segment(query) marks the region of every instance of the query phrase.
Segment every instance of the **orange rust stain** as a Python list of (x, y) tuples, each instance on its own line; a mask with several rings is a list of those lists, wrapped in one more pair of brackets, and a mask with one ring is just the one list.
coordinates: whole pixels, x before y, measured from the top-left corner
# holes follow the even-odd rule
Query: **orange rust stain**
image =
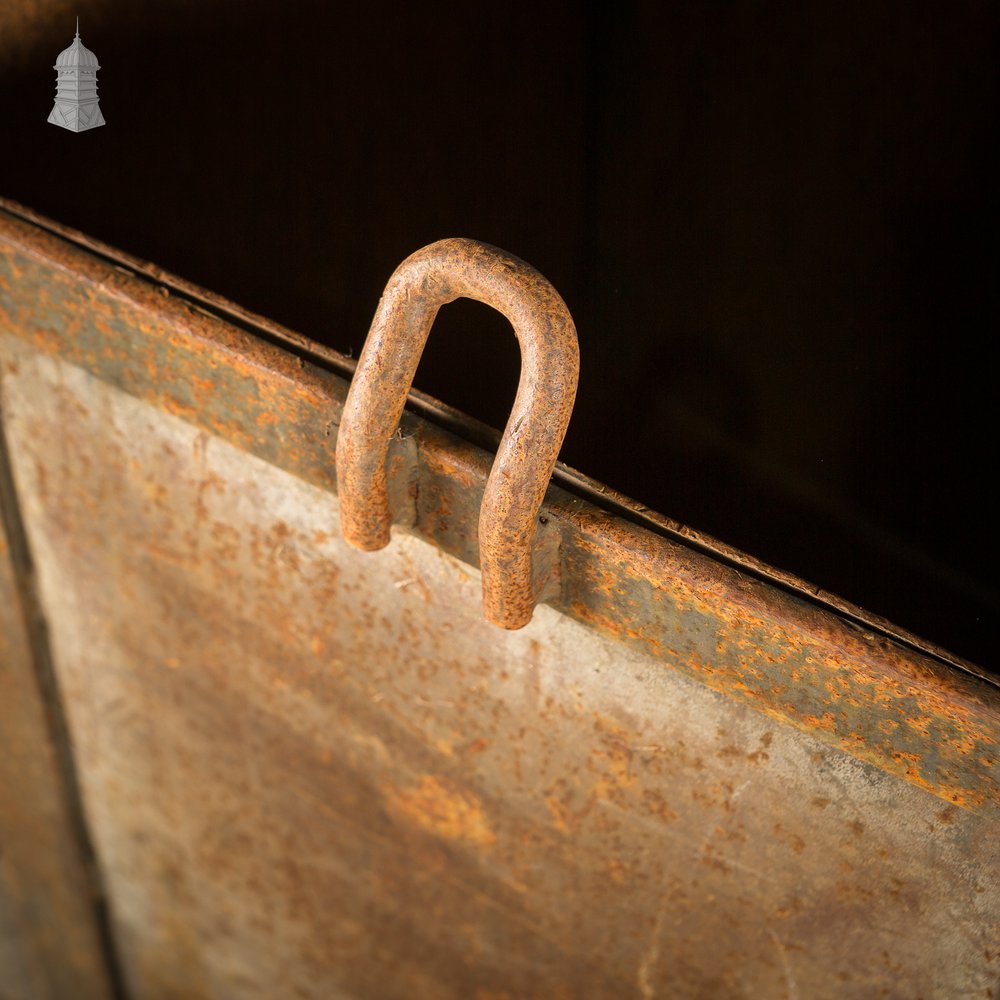
[(678, 819), (678, 813), (670, 808), (662, 794), (654, 790), (647, 790), (643, 792), (643, 804), (646, 810), (649, 815), (656, 816), (664, 821), (669, 822)]
[(608, 872), (613, 881), (620, 884), (625, 881), (629, 871), (628, 867), (619, 858), (610, 858), (607, 862), (607, 866)]
[(930, 728), (935, 721), (929, 716), (917, 717), (908, 717), (904, 720), (908, 726), (925, 738), (930, 736)]
[[(607, 801), (625, 807), (626, 797), (622, 785), (614, 778), (602, 777), (595, 784), (592, 793), (592, 798), (597, 801)], [(630, 783), (635, 783), (633, 778)]]
[(949, 746), (952, 747), (956, 754), (962, 756), (966, 756), (976, 749), (976, 742), (970, 735), (963, 738), (959, 738), (947, 741)]
[(426, 445), (422, 450), (424, 463), (431, 472), (443, 475), (450, 479), (468, 487), (476, 486), (484, 470), (475, 460), (479, 457), (464, 454), (460, 456), (451, 455), (446, 451), (432, 445)]
[(155, 504), (159, 504), (168, 497), (168, 490), (160, 483), (152, 482), (147, 480), (142, 482), (141, 489), (144, 495)]
[(545, 800), (546, 805), (552, 817), (553, 826), (561, 832), (568, 834), (570, 830), (567, 820), (569, 819), (569, 812), (561, 801), (555, 795), (548, 795)]
[(828, 732), (836, 732), (836, 722), (831, 712), (826, 712), (821, 718), (814, 715), (805, 715), (801, 716), (801, 720), (810, 728), (822, 729)]
[(432, 774), (423, 774), (416, 787), (402, 789), (392, 788), (386, 790), (387, 803), (392, 811), (424, 830), (449, 840), (462, 841), (480, 846), (490, 846), (497, 840), (478, 797), (459, 789), (447, 779)]
[(190, 422), (197, 423), (198, 412), (195, 408), (185, 403), (169, 393), (164, 393), (161, 402), (162, 408), (167, 412), (173, 415), (189, 420)]
[(802, 837), (795, 833), (784, 828), (781, 823), (774, 825), (773, 830), (774, 836), (779, 840), (787, 844), (796, 855), (802, 854), (806, 846), (805, 842)]
[(610, 733), (604, 737), (604, 747), (592, 749), (588, 763), (588, 768), (599, 775), (594, 787), (594, 792), (598, 799), (622, 800), (625, 789), (634, 788), (638, 783), (638, 777), (633, 771), (632, 759), (633, 754), (625, 739), (625, 730), (598, 715), (595, 727), (599, 732)]

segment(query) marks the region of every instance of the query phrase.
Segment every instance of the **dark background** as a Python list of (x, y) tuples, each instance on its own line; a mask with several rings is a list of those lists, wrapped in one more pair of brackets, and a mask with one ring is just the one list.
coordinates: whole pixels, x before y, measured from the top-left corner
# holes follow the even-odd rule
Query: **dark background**
[[(992, 633), (1000, 603), (997, 566), (993, 341), (997, 330), (997, 4), (958, 2), (538, 4), (351, 4), (166, 0), (159, 4), (8, 0), (0, 12), (0, 193), (208, 287), (344, 352), (358, 353), (385, 279), (409, 252), (442, 236), (467, 235), (504, 247), (536, 265), (562, 292), (578, 324), (583, 364), (578, 402), (562, 455), (566, 462), (655, 508), (810, 580), (988, 667), (996, 667)], [(443, 311), (416, 379), (418, 387), (502, 428), (518, 378), (517, 345), (503, 319), (479, 305), (459, 302)], [(45, 123), (54, 96), (54, 56), (71, 41), (77, 12), (83, 40), (100, 58), (99, 87), (107, 127), (77, 135)]]

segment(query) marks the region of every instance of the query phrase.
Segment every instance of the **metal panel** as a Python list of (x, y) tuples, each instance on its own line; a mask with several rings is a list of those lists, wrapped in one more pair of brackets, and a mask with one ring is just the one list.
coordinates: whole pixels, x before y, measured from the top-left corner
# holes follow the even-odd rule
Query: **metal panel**
[(59, 708), (43, 685), (40, 643), (44, 642), (44, 627), (31, 617), (30, 577), (21, 552), (21, 587), (7, 534), (19, 528), (7, 482), (4, 441), (0, 439), (0, 996), (5, 1000), (62, 1000), (68, 996), (85, 1000), (107, 1000), (111, 995), (97, 916), (97, 904), (56, 742)]
[(340, 539), (332, 457), (345, 382), (20, 222), (0, 227), (0, 351), (17, 488), (36, 558), (89, 815), (108, 882), (126, 976), (135, 997), (477, 997), (992, 997), (998, 980), (998, 701), (995, 687), (552, 487), (536, 543), (558, 550), (559, 576), (526, 629), (504, 633), (481, 620), (476, 521), (491, 456), (408, 414), (392, 449), (390, 492), (397, 522), (389, 548), (357, 553)]

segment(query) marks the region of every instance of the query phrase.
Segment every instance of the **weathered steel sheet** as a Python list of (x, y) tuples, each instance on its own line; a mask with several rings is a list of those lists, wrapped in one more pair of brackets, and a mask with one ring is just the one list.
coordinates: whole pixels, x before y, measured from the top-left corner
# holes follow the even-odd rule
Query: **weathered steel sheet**
[(100, 941), (92, 885), (72, 821), (66, 786), (52, 737), (51, 712), (58, 710), (45, 704), (39, 684), (21, 594), (4, 525), (5, 503), (11, 501), (2, 483), (4, 450), (0, 441), (0, 996), (5, 1000), (108, 1000), (111, 995)]
[(998, 935), (995, 825), (776, 722), (544, 607), (521, 634), (501, 633), (481, 620), (478, 573), (406, 534), (381, 554), (357, 554), (338, 538), (336, 498), (61, 362), (36, 355), (4, 382), (19, 483), (37, 557), (90, 814), (107, 871), (122, 951), (134, 996), (470, 997), (821, 996), (948, 996), (992, 987), (987, 957)]
[(848, 623), (553, 487), (543, 509), (537, 544), (558, 549), (559, 577), (524, 631), (504, 633), (481, 620), (475, 522), (492, 457), (409, 415), (392, 450), (392, 480), (418, 486), (390, 493), (397, 523), (389, 548), (357, 553), (340, 539), (331, 459), (346, 386), (340, 378), (191, 307), (144, 281), (14, 221), (0, 227), (0, 358), (17, 487), (38, 566), (88, 810), (109, 888), (122, 963), (135, 996), (498, 997), (993, 997), (1000, 936), (996, 690), (987, 683)]
[[(695, 549), (651, 530), (673, 523), (636, 507), (609, 513), (556, 486), (549, 490), (536, 535), (536, 549), (555, 548), (563, 570), (544, 599), (560, 610), (638, 649), (670, 656), (672, 666), (817, 737), (964, 806), (1000, 808), (1000, 713), (997, 684), (968, 665), (958, 671), (915, 649), (912, 637), (894, 643), (869, 615), (867, 624), (838, 617), (759, 579), (763, 573), (783, 582), (792, 579), (718, 544), (725, 561), (703, 555), (705, 537), (681, 527), (679, 538), (693, 538)], [(191, 302), (192, 285), (170, 280), (181, 296), (0, 211), (0, 311), (0, 319), (18, 340), (82, 366), (104, 380), (325, 489), (335, 489), (334, 446), (347, 388), (343, 380), (306, 359), (304, 338), (289, 336), (301, 352), (280, 349)], [(469, 564), (478, 562), (477, 521), (492, 455), (406, 413), (390, 453), (396, 475), (389, 477), (393, 517)], [(210, 294), (206, 299), (225, 308), (238, 324), (242, 316)]]

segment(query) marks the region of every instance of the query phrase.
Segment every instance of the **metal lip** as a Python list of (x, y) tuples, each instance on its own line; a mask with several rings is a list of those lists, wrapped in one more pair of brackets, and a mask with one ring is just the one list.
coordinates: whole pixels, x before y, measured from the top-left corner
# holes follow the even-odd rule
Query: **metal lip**
[[(845, 623), (863, 632), (882, 637), (1000, 689), (1000, 677), (938, 645), (796, 575), (773, 566), (714, 537), (657, 512), (561, 461), (557, 461), (551, 482), (609, 514), (711, 558), (740, 573), (763, 582), (819, 608), (833, 613)], [(182, 300), (208, 314), (314, 365), (350, 381), (358, 364), (356, 360), (160, 267), (52, 219), (16, 201), (0, 196), (0, 212), (43, 230)], [(407, 395), (406, 409), (461, 439), (488, 451), (496, 451), (502, 432), (413, 387)]]

